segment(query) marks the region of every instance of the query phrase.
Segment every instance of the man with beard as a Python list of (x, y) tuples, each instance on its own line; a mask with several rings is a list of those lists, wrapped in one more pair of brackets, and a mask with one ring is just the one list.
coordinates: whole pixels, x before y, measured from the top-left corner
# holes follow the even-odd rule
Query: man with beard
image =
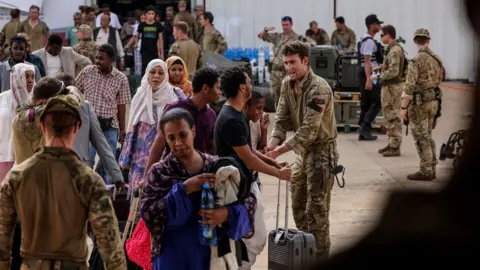
[[(323, 259), (328, 258), (330, 249), (329, 222), (329, 215), (331, 192), (334, 181), (334, 175), (330, 172), (338, 163), (337, 132), (334, 110), (333, 93), (328, 83), (322, 78), (314, 74), (308, 63), (309, 47), (302, 42), (294, 41), (284, 46), (282, 54), (288, 76), (282, 81), (281, 94), (276, 114), (272, 135), (266, 155), (273, 159), (292, 150), (298, 155), (294, 167), (291, 187), (292, 195), (292, 207), (293, 215), (297, 228), (302, 231), (311, 233), (315, 236), (316, 244), (316, 259)], [(293, 126), (295, 132), (290, 138), (286, 138), (289, 126)]]
[(243, 111), (248, 100), (251, 98), (252, 90), (251, 80), (245, 72), (240, 67), (235, 67), (223, 72), (221, 79), (221, 88), (227, 100), (225, 104), (218, 115), (214, 130), (214, 139), (215, 153), (219, 156), (229, 156), (237, 159), (242, 166), (241, 170), (253, 180), (253, 174), (252, 170), (267, 174), (283, 180), (290, 180), (291, 176), (291, 168), (284, 168), (272, 159), (267, 157), (251, 147), (251, 140), (249, 123)]
[[(28, 42), (23, 38), (18, 36), (14, 36), (10, 42), (10, 53), (11, 57), (7, 58), (0, 66), (0, 92), (6, 91), (11, 88), (10, 83), (10, 74), (11, 68), (15, 65), (19, 63), (23, 63), (32, 64), (26, 61)], [(38, 81), (41, 77), (40, 72), (35, 65), (35, 80)]]
[(221, 55), (228, 49), (228, 45), (225, 39), (222, 35), (213, 25), (214, 17), (211, 12), (206, 12), (205, 14), (201, 15), (200, 22), (203, 28), (203, 39), (201, 43), (203, 50), (214, 52)]
[(357, 46), (358, 50), (361, 67), (358, 75), (360, 84), (361, 98), (359, 123), (360, 127), (359, 134), (359, 140), (365, 140), (369, 141), (376, 140), (378, 137), (371, 134), (372, 124), (381, 109), (381, 96), (380, 98), (381, 86), (377, 83), (374, 84), (371, 77), (373, 68), (383, 62), (383, 46), (373, 39), (380, 30), (382, 23), (374, 13), (366, 17), (365, 22), (368, 31), (369, 32), (362, 36)]

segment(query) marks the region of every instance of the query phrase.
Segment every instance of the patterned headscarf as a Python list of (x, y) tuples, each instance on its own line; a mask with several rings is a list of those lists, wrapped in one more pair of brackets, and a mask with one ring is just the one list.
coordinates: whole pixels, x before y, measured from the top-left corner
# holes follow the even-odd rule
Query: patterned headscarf
[(13, 66), (11, 70), (10, 77), (10, 87), (12, 92), (13, 98), (13, 104), (14, 108), (29, 102), (31, 98), (32, 89), (28, 92), (27, 85), (26, 72), (29, 71), (33, 72), (35, 76), (35, 69), (33, 65), (22, 63), (20, 63)]

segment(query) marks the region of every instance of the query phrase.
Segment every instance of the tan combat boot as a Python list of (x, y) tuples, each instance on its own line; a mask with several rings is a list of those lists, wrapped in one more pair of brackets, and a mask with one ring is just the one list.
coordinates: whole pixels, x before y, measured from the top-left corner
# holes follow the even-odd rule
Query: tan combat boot
[(383, 156), (386, 157), (397, 157), (401, 156), (401, 152), (399, 147), (395, 148), (390, 147), (387, 151), (383, 152)]
[(413, 174), (409, 174), (407, 177), (408, 180), (419, 181), (431, 181), (434, 179), (432, 174), (421, 172), (420, 171)]
[(385, 147), (378, 150), (379, 155), (380, 154), (384, 154), (383, 153), (389, 150), (390, 146), (388, 145), (386, 146)]

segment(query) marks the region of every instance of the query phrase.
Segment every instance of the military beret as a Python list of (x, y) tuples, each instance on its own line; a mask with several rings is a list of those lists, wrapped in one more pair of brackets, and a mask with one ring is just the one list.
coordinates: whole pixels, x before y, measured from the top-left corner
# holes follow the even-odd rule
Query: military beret
[(421, 29), (417, 29), (414, 34), (414, 38), (417, 37), (425, 37), (431, 39), (430, 34), (428, 30), (424, 28), (419, 28)]
[(182, 1), (184, 0), (178, 2), (178, 6), (186, 6), (187, 5), (186, 1)]
[(92, 30), (90, 26), (85, 24), (83, 24), (78, 27), (78, 32), (81, 32), (85, 34), (90, 35), (92, 34)]
[(204, 6), (202, 5), (196, 5), (194, 9), (196, 11), (198, 10), (201, 11), (199, 10), (204, 11)]
[(72, 98), (67, 95), (58, 95), (49, 99), (47, 103), (43, 112), (42, 112), (40, 116), (40, 120), (44, 120), (43, 119), (47, 114), (54, 113), (70, 113), (76, 116), (79, 122), (81, 122), (81, 118), (79, 110), (79, 106), (80, 106), (76, 100)]

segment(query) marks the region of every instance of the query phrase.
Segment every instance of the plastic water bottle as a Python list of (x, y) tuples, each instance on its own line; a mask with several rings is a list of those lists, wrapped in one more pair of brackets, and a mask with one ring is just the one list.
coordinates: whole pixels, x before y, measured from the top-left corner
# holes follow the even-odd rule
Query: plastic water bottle
[[(215, 246), (217, 243), (216, 228), (210, 229), (210, 225), (200, 224), (199, 233), (200, 241), (201, 245), (210, 246)], [(210, 210), (215, 209), (215, 198), (209, 184), (204, 184), (201, 196), (201, 209), (206, 209)], [(206, 220), (203, 217), (202, 220)]]
[(343, 48), (341, 44), (337, 44), (338, 50), (341, 51), (343, 50)]
[(259, 69), (261, 68), (262, 70), (265, 66), (265, 52), (263, 47), (262, 46), (259, 50), (258, 55), (258, 63)]
[[(373, 84), (376, 85), (378, 81), (378, 79), (374, 79), (376, 80), (373, 80)], [(379, 72), (378, 71), (374, 71), (373, 74), (378, 76), (379, 74)]]

